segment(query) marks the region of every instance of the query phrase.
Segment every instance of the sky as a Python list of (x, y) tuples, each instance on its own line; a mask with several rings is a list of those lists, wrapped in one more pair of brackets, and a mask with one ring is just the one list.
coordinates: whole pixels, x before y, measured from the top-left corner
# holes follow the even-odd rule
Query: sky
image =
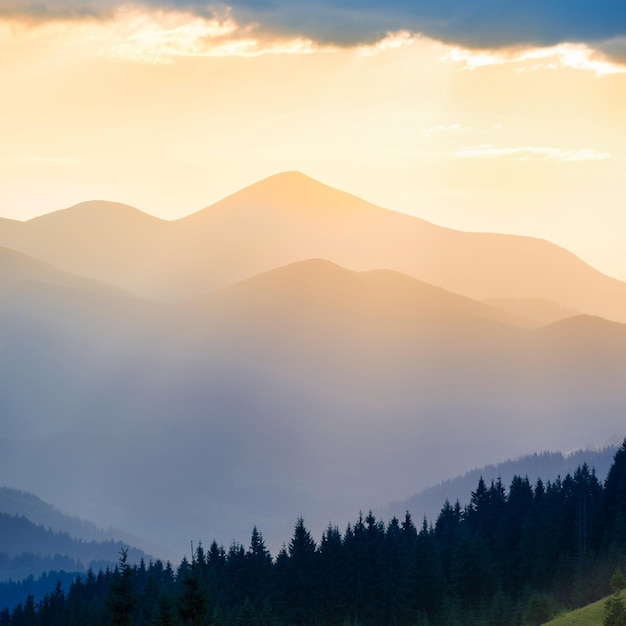
[(154, 0), (141, 3), (94, 0), (0, 0), (0, 216), (21, 220), (96, 198), (123, 202), (168, 220), (192, 213), (249, 184), (280, 171), (296, 170), (380, 205), (457, 229), (517, 233), (546, 238), (567, 248), (606, 273), (626, 281), (626, 2), (614, 0), (591, 4), (588, 0), (505, 2), (498, 0), (320, 0), (316, 1), (240, 0), (229, 4), (174, 0)]

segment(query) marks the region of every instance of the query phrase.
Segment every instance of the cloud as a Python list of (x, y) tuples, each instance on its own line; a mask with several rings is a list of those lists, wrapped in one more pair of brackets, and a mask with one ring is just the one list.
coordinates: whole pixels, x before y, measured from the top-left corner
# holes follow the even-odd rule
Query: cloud
[(621, 65), (610, 60), (606, 53), (593, 49), (585, 44), (562, 43), (554, 46), (538, 48), (499, 50), (476, 50), (454, 47), (442, 58), (461, 63), (468, 69), (473, 69), (495, 65), (515, 64), (519, 66), (520, 71), (546, 69), (555, 69), (559, 67), (592, 71), (599, 75), (626, 73), (626, 65)]
[(605, 160), (611, 158), (611, 153), (601, 152), (590, 149), (568, 150), (558, 148), (529, 146), (515, 147), (497, 147), (491, 144), (483, 144), (478, 146), (465, 147), (455, 152), (454, 156), (461, 158), (476, 158), (487, 159), (504, 158), (513, 160), (524, 161), (550, 160), (563, 162), (594, 161)]
[[(388, 32), (407, 31), (472, 49), (485, 48), (495, 49), (516, 46), (546, 47), (565, 42), (587, 43), (623, 61), (624, 46), (614, 44), (626, 38), (626, 3), (622, 0), (605, 0), (599, 5), (588, 0), (520, 0), (513, 2), (494, 0), (234, 0), (226, 4), (196, 0), (145, 0), (135, 6), (190, 12), (199, 17), (211, 19), (229, 7), (236, 22), (243, 25), (258, 25), (263, 32), (292, 40), (309, 40), (324, 44), (341, 45), (372, 44), (383, 39)], [(0, 0), (0, 16), (37, 20), (62, 19), (88, 17), (109, 18), (119, 8), (128, 4), (122, 0)]]
[(176, 57), (221, 57), (238, 56), (249, 57), (267, 54), (309, 54), (322, 50), (335, 49), (320, 46), (311, 40), (300, 37), (273, 37), (265, 35), (252, 26), (242, 27), (232, 17), (227, 9), (221, 15), (215, 14), (211, 17), (201, 17), (185, 11), (140, 11), (129, 7), (118, 11), (113, 22), (101, 27), (100, 33), (94, 26), (92, 37), (101, 41), (99, 55), (145, 63), (170, 64)]
[(626, 65), (626, 36), (622, 36), (604, 41), (597, 45), (598, 50), (599, 50), (611, 58)]

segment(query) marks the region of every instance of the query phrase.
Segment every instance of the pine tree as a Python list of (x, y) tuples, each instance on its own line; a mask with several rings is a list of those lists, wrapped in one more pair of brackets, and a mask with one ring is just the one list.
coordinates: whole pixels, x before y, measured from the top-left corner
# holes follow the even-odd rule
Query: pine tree
[(128, 549), (122, 549), (120, 553), (120, 558), (110, 584), (110, 593), (109, 600), (112, 614), (111, 623), (112, 626), (134, 626), (131, 618), (135, 604), (135, 600), (132, 593), (132, 577), (133, 571), (128, 563)]
[(201, 587), (198, 575), (196, 570), (183, 572), (182, 581), (183, 590), (179, 600), (178, 614), (183, 622), (192, 626), (203, 626), (210, 623), (208, 616), (207, 598)]
[(319, 549), (321, 593), (322, 622), (328, 625), (341, 624), (346, 613), (348, 604), (346, 593), (346, 558), (340, 530), (337, 526), (329, 525), (323, 533)]
[(613, 593), (607, 600), (605, 604), (604, 620), (603, 621), (604, 626), (626, 626), (626, 606), (620, 595), (622, 590), (626, 585), (626, 579), (619, 568), (614, 573), (611, 579), (610, 584)]
[(288, 576), (283, 581), (287, 613), (290, 618), (290, 623), (294, 625), (301, 625), (311, 621), (312, 616), (318, 608), (318, 585), (316, 567), (316, 545), (309, 531), (305, 528), (303, 519), (298, 517), (293, 536), (288, 547)]
[(176, 622), (174, 617), (174, 613), (171, 598), (164, 592), (159, 598), (155, 616), (153, 620), (153, 626), (175, 626)]
[(622, 599), (618, 594), (614, 594), (606, 600), (603, 622), (603, 626), (626, 626), (626, 608)]
[(260, 607), (263, 601), (267, 596), (271, 582), (271, 572), (272, 562), (270, 554), (265, 545), (262, 533), (260, 533), (255, 525), (252, 532), (250, 546), (245, 556), (244, 589), (246, 597), (252, 604), (256, 608)]
[(613, 550), (622, 551), (626, 546), (626, 439), (616, 453), (613, 463), (608, 473), (604, 487), (604, 500), (606, 521), (611, 540)]

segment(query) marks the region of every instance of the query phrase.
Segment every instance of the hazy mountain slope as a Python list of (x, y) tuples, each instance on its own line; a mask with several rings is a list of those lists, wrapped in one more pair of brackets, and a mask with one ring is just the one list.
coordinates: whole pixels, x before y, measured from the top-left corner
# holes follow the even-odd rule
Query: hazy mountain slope
[(125, 205), (93, 201), (22, 223), (0, 222), (0, 245), (24, 252), (66, 270), (127, 288), (143, 295), (165, 299), (181, 299), (206, 293), (271, 269), (308, 258), (324, 258), (354, 270), (392, 269), (475, 299), (498, 298), (543, 299), (586, 313), (626, 322), (626, 285), (599, 273), (566, 250), (542, 240), (519, 236), (462, 232), (443, 228), (409, 215), (386, 210), (312, 180), (297, 172), (288, 172), (260, 181), (197, 213), (171, 223), (158, 220)]
[(468, 390), (480, 379), (488, 386), (491, 368), (498, 369), (502, 350), (516, 343), (521, 351), (527, 334), (502, 322), (509, 317), (497, 310), (394, 272), (384, 271), (356, 273), (322, 260), (312, 260), (277, 269), (208, 296), (192, 303), (187, 329), (203, 328), (200, 332), (194, 331), (190, 342), (199, 347), (202, 339), (208, 342), (204, 349), (240, 363), (259, 364), (267, 371), (297, 387), (304, 387), (323, 398), (331, 398), (332, 402), (375, 410), (403, 410), (415, 405), (415, 395), (420, 393), (422, 402), (437, 397), (446, 381), (463, 372), (470, 354), (480, 353), (481, 366), (464, 382), (459, 375), (455, 383)]
[[(324, 186), (296, 171), (269, 177), (179, 222), (193, 226), (193, 231), (207, 243), (213, 259), (219, 258), (226, 271), (249, 275), (296, 260), (319, 256), (356, 270), (384, 268), (396, 270), (449, 290), (478, 299), (493, 297), (542, 298), (585, 312), (626, 320), (626, 285), (597, 272), (568, 251), (542, 240), (519, 236), (464, 232), (443, 228), (408, 215), (382, 209), (343, 192)], [(223, 282), (234, 282), (235, 274), (231, 273)]]
[(122, 375), (124, 371), (124, 356), (129, 342), (137, 340), (161, 313), (162, 306), (142, 300), (121, 289), (60, 271), (47, 264), (13, 251), (0, 248), (0, 406), (4, 435), (15, 433), (42, 433), (63, 428), (66, 423), (75, 421), (74, 415), (80, 407), (98, 401), (104, 409), (112, 401), (109, 397), (99, 398), (99, 390), (106, 379)]
[[(32, 219), (24, 223), (7, 221), (0, 223), (0, 246), (8, 247), (49, 263), (62, 270), (112, 284), (143, 294), (149, 294), (159, 290), (162, 282), (173, 282), (170, 278), (187, 270), (184, 264), (179, 263), (179, 251), (185, 247), (184, 242), (177, 242), (170, 223), (141, 212), (127, 205), (102, 201), (90, 201)], [(192, 275), (195, 268), (189, 268)]]
[[(331, 520), (343, 522), (361, 508), (401, 498), (495, 457), (515, 457), (544, 447), (571, 449), (608, 440), (612, 434), (624, 434), (626, 351), (619, 348), (626, 337), (626, 326), (584, 319), (570, 328), (566, 321), (537, 331), (510, 326), (507, 313), (390, 271), (355, 272), (315, 259), (281, 268), (184, 304), (159, 307), (148, 324), (129, 323), (123, 308), (132, 311), (132, 298), (111, 317), (84, 308), (76, 321), (70, 305), (65, 316), (14, 317), (2, 329), (0, 470), (6, 483), (41, 494), (46, 499), (106, 526), (119, 525), (184, 553), (191, 539), (215, 537), (227, 544), (234, 538), (248, 540), (251, 524), (257, 523), (274, 549), (289, 537), (293, 519), (302, 514), (317, 533)], [(582, 345), (597, 346), (597, 355), (574, 349), (579, 338)], [(596, 333), (606, 333), (606, 340), (596, 342)]]
[(27, 518), (35, 524), (44, 526), (53, 530), (66, 532), (72, 537), (87, 541), (100, 541), (112, 538), (110, 534), (99, 528), (94, 524), (76, 517), (67, 515), (55, 507), (31, 493), (6, 487), (0, 487), (0, 513), (15, 516), (22, 516)]
[(148, 560), (150, 557), (140, 550), (120, 542), (108, 541), (91, 541), (87, 542), (75, 539), (66, 533), (53, 531), (35, 523), (22, 516), (16, 516), (0, 513), (0, 580), (6, 580), (10, 578), (14, 580), (24, 578), (29, 575), (38, 576), (44, 572), (54, 569), (62, 569), (66, 571), (86, 571), (91, 565), (95, 570), (113, 565), (118, 561), (120, 549), (129, 547), (129, 559), (136, 563), (142, 558)]
[(530, 327), (538, 327), (547, 325), (573, 316), (580, 315), (579, 311), (564, 307), (554, 302), (538, 299), (500, 298), (491, 298), (483, 301), (484, 303), (501, 309), (507, 312), (513, 316), (518, 324)]
[(222, 290), (194, 300), (191, 304), (209, 311), (216, 302), (244, 312), (249, 308), (278, 311), (283, 311), (285, 315), (305, 316), (305, 310), (311, 314), (320, 315), (325, 312), (331, 320), (338, 315), (378, 317), (391, 316), (397, 321), (404, 319), (413, 322), (445, 323), (456, 317), (482, 318), (512, 325), (516, 323), (516, 317), (488, 304), (483, 304), (397, 272), (383, 269), (357, 273), (323, 259), (309, 259), (269, 271)]
[(7, 487), (0, 487), (0, 514), (27, 518), (32, 523), (50, 530), (66, 534), (70, 537), (85, 542), (96, 542), (121, 541), (139, 548), (145, 552), (158, 556), (168, 554), (170, 558), (175, 557), (161, 546), (151, 543), (140, 537), (118, 529), (110, 528), (106, 530), (99, 527), (92, 522), (65, 513), (32, 493)]
[(202, 346), (201, 338), (214, 343), (214, 352), (248, 364), (261, 363), (263, 368), (297, 383), (316, 384), (321, 397), (346, 397), (376, 410), (406, 409), (419, 404), (452, 402), (471, 407), (476, 401), (543, 410), (580, 396), (608, 401), (622, 394), (620, 379), (624, 373), (626, 326), (595, 318), (573, 318), (536, 331), (519, 329), (505, 323), (510, 318), (498, 310), (389, 271), (358, 273), (348, 271), (323, 261), (307, 261), (269, 272), (194, 302), (195, 313), (184, 326), (191, 331), (194, 344)]
[(58, 269), (46, 262), (41, 261), (11, 249), (0, 247), (0, 289), (5, 303), (9, 296), (13, 298), (16, 294), (16, 287), (33, 283), (40, 283), (62, 287), (79, 289), (94, 294), (102, 294), (110, 296), (117, 294), (124, 295), (123, 290), (117, 287), (93, 280), (88, 279), (82, 276), (65, 272)]
[(573, 474), (578, 467), (585, 463), (591, 468), (595, 469), (598, 479), (603, 482), (613, 461), (617, 446), (608, 446), (600, 450), (579, 450), (573, 453), (549, 452), (536, 453), (475, 469), (430, 487), (402, 501), (393, 503), (379, 511), (383, 518), (389, 519), (394, 515), (400, 519), (408, 509), (414, 519), (420, 521), (425, 515), (429, 521), (434, 523), (446, 499), (453, 503), (458, 500), (463, 507), (468, 503), (471, 492), (475, 489), (481, 476), (489, 486), (491, 481), (501, 479), (504, 486), (508, 488), (514, 476), (527, 476), (533, 486), (539, 477), (545, 482), (554, 480), (559, 476), (563, 479), (568, 473)]

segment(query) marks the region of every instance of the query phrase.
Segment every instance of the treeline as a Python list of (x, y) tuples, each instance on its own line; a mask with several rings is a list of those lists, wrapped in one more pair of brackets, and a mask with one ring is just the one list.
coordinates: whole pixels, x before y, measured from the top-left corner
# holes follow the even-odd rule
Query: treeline
[(561, 452), (544, 452), (527, 455), (514, 460), (510, 459), (494, 465), (488, 465), (482, 468), (469, 471), (461, 476), (443, 481), (420, 492), (401, 502), (392, 504), (380, 512), (386, 520), (407, 510), (424, 514), (430, 519), (436, 518), (446, 497), (453, 501), (458, 499), (465, 502), (468, 495), (475, 487), (481, 475), (488, 482), (499, 477), (508, 486), (515, 475), (527, 475), (534, 484), (539, 477), (546, 481), (575, 472), (576, 468), (585, 463), (594, 468), (598, 477), (604, 482), (618, 446), (610, 446), (600, 450), (581, 450), (564, 456)]
[[(128, 546), (124, 543), (112, 540), (102, 541), (86, 541), (71, 537), (68, 532), (56, 531), (45, 527), (41, 524), (36, 524), (22, 515), (11, 515), (0, 512), (0, 554), (6, 555), (5, 559), (15, 557), (24, 553), (37, 554), (51, 557), (59, 554), (89, 564), (95, 561), (117, 562), (120, 550)], [(136, 548), (129, 548), (132, 560), (137, 562), (142, 558), (148, 557), (145, 553)]]
[[(0, 606), (13, 605), (12, 601), (6, 598), (5, 591), (9, 581), (22, 580), (28, 577), (37, 578), (51, 571), (61, 571), (79, 573), (85, 573), (88, 568), (83, 565), (81, 561), (61, 554), (57, 554), (53, 556), (43, 556), (39, 554), (25, 553), (12, 557), (4, 553), (0, 553), (0, 590)], [(108, 564), (115, 565), (115, 561), (101, 562), (101, 568), (106, 568)], [(97, 567), (97, 562), (91, 562), (90, 567)], [(18, 600), (23, 600), (26, 596), (22, 595)]]
[[(10, 579), (0, 583), (0, 607), (13, 608), (30, 596), (35, 602), (52, 593), (59, 583), (62, 589), (68, 589), (81, 573), (86, 571), (83, 567), (72, 568), (68, 570), (49, 567), (47, 571), (38, 576), (26, 574), (19, 579)], [(104, 564), (102, 569), (107, 568)]]
[(227, 549), (213, 542), (207, 551), (199, 544), (190, 563), (185, 558), (176, 570), (160, 561), (130, 565), (125, 551), (115, 569), (77, 578), (66, 593), (60, 587), (36, 604), (31, 596), (13, 611), (0, 612), (0, 626), (111, 626), (221, 625), (226, 626), (471, 626), (541, 624), (558, 608), (585, 604), (607, 594), (612, 572), (626, 564), (626, 440), (617, 452), (604, 484), (586, 464), (561, 479), (531, 484), (527, 478), (516, 476), (507, 489), (500, 481), (479, 482), (467, 506), (446, 502), (433, 525), (425, 521), (416, 527), (410, 515), (384, 523), (371, 514), (360, 516), (342, 532), (335, 526), (329, 526), (317, 544), (300, 518), (289, 543), (272, 559), (256, 527), (247, 548), (235, 542)]

